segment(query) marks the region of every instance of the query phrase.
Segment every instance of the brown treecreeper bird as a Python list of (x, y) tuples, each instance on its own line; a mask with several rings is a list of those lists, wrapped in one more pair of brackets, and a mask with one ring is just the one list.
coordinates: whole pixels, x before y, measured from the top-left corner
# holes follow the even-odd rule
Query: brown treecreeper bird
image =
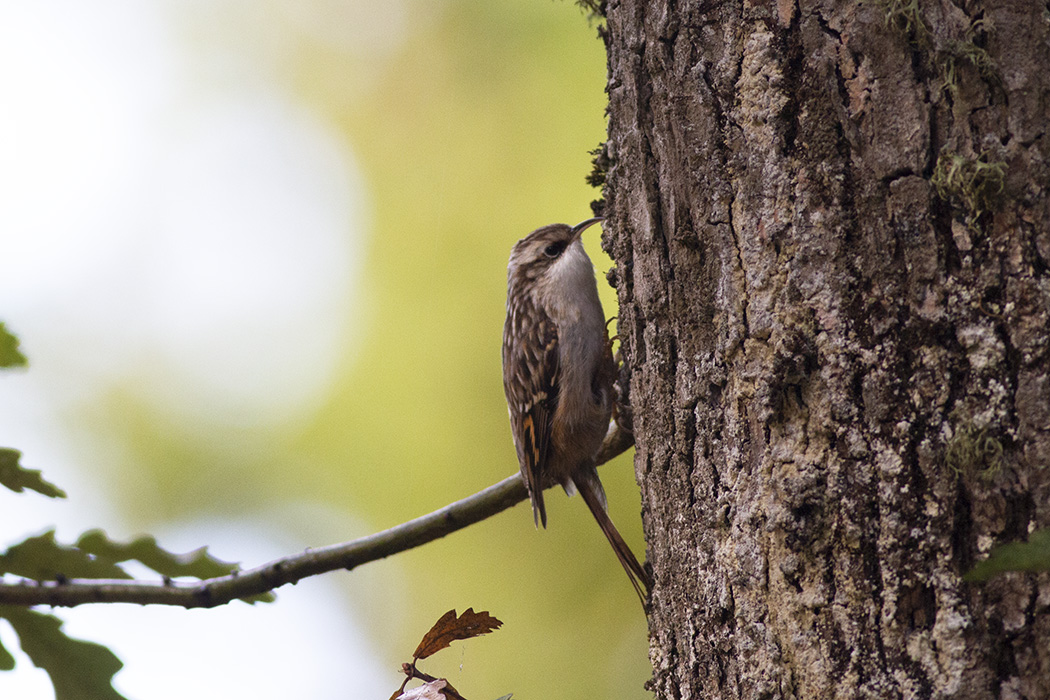
[(546, 525), (543, 489), (555, 483), (562, 485), (567, 494), (580, 493), (609, 542), (643, 602), (652, 585), (650, 577), (616, 529), (606, 511), (606, 497), (596, 470), (595, 457), (608, 430), (614, 402), (613, 388), (616, 372), (592, 264), (580, 241), (582, 232), (602, 218), (591, 218), (573, 227), (556, 223), (533, 231), (514, 246), (509, 259), (507, 311), (502, 350), (504, 386), (521, 473), (531, 499), (536, 523)]

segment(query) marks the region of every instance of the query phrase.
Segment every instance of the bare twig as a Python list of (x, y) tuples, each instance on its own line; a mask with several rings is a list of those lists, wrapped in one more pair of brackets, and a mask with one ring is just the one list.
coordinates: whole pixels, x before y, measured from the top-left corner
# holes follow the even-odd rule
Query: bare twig
[[(340, 569), (349, 569), (420, 546), (506, 510), (527, 498), (526, 490), (517, 474), (475, 494), (431, 513), (378, 533), (348, 542), (314, 549), (279, 559), (258, 567), (223, 576), (193, 582), (92, 579), (73, 579), (58, 581), (26, 581), (0, 584), (0, 605), (70, 607), (90, 603), (124, 603), (173, 605), (187, 608), (214, 607), (238, 599), (259, 595), (308, 577)], [(597, 464), (605, 463), (633, 445), (633, 437), (613, 424), (598, 455)]]

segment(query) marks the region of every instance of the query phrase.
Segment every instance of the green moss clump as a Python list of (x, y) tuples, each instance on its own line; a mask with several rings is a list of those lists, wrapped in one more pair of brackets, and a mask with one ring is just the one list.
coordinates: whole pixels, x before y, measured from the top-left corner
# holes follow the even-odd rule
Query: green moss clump
[(1005, 162), (987, 162), (987, 154), (982, 153), (977, 159), (970, 159), (952, 152), (946, 148), (941, 151), (930, 181), (939, 197), (950, 204), (961, 208), (967, 213), (966, 224), (972, 230), (979, 230), (979, 220), (982, 215), (996, 208), (1000, 203), (1005, 181)]
[(598, 188), (602, 188), (605, 184), (610, 163), (610, 160), (604, 142), (594, 149), (588, 152), (592, 157), (592, 169), (586, 178), (586, 182), (593, 187)]
[(998, 87), (1003, 84), (997, 66), (986, 50), (975, 43), (976, 34), (985, 30), (988, 24), (982, 19), (972, 23), (961, 40), (948, 40), (938, 52), (936, 62), (938, 71), (942, 79), (941, 89), (949, 93), (954, 100), (958, 92), (958, 73), (962, 64), (969, 64), (975, 68), (982, 79), (991, 86)]
[[(599, 188), (603, 188), (606, 182), (608, 171), (611, 165), (611, 161), (605, 143), (588, 152), (592, 157), (592, 169), (586, 178), (586, 182), (593, 187)], [(596, 200), (591, 203), (591, 208), (595, 216), (605, 216), (605, 201), (603, 197)]]
[(878, 8), (884, 13), (886, 26), (892, 27), (908, 38), (910, 42), (921, 48), (929, 48), (931, 44), (931, 34), (919, 8), (918, 0), (861, 0)]
[(946, 466), (958, 475), (973, 474), (985, 479), (990, 479), (1000, 472), (1003, 464), (1003, 447), (1000, 441), (989, 435), (986, 428), (978, 428), (971, 424), (957, 427), (946, 447), (944, 459)]
[(604, 19), (606, 15), (607, 0), (576, 0), (576, 4), (587, 14), (589, 19)]

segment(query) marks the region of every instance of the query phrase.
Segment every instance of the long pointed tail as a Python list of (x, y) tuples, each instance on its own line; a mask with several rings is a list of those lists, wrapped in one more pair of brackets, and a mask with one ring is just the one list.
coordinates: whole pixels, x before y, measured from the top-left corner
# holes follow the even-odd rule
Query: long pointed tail
[(574, 479), (575, 484), (583, 499), (608, 540), (643, 604), (645, 606), (646, 597), (652, 587), (652, 580), (622, 537), (609, 517), (605, 507), (601, 484), (596, 473), (590, 478)]

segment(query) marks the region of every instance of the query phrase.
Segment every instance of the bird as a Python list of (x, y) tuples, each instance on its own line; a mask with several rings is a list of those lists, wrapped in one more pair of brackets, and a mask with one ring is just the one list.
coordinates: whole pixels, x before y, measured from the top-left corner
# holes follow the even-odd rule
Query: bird
[(580, 234), (604, 218), (594, 216), (574, 226), (554, 224), (536, 229), (513, 245), (508, 266), (507, 312), (502, 345), (503, 382), (520, 470), (531, 501), (535, 525), (546, 528), (547, 520), (543, 491), (547, 487), (559, 483), (569, 496), (578, 491), (613, 549), (644, 605), (653, 581), (615, 527), (606, 511), (606, 496), (597, 472), (595, 458), (608, 430), (613, 410), (616, 369), (592, 263), (583, 247)]

